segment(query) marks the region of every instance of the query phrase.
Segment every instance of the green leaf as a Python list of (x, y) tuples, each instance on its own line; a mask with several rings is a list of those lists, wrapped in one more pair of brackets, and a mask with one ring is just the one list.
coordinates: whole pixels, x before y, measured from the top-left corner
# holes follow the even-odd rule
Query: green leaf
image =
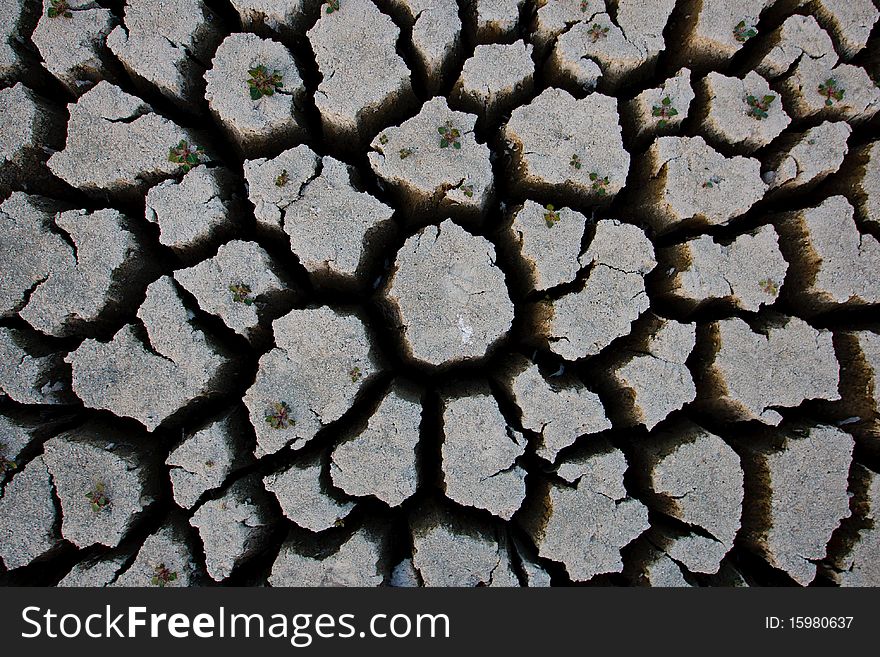
[(440, 147), (442, 148), (446, 148), (449, 146), (449, 142), (446, 138), (442, 138), (440, 142)]
[(772, 103), (775, 100), (776, 96), (774, 95), (765, 95), (763, 98), (763, 102), (766, 104)]
[(662, 101), (662, 105), (667, 106), (671, 105), (671, 99), (667, 96), (668, 97), (664, 97)]
[(199, 164), (199, 158), (198, 154), (194, 153), (191, 153), (187, 155), (186, 159), (186, 163), (191, 165), (195, 165)]
[(250, 97), (255, 101), (259, 100), (262, 95), (262, 94), (259, 89), (255, 87), (251, 87), (250, 90)]
[(674, 108), (672, 108), (667, 112), (668, 116), (674, 116), (678, 115), (679, 112)]
[(666, 127), (667, 123), (668, 122), (664, 119), (661, 119), (658, 123), (658, 127), (661, 128), (661, 129)]
[(598, 174), (594, 172), (591, 172), (589, 175), (590, 180), (592, 181), (596, 181), (598, 178)]
[(455, 142), (453, 142), (453, 147), (456, 149), (461, 149), (461, 143), (457, 141)]
[(437, 128), (439, 134), (444, 135), (447, 129), (447, 128), (441, 126)]

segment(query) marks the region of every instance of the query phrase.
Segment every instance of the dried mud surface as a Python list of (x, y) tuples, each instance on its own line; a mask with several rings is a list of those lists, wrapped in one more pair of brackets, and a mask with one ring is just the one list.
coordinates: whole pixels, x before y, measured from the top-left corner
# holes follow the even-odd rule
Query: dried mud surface
[(880, 585), (880, 116), (880, 33), (877, 4), (784, 0), (457, 0), (304, 0), (273, 12), (246, 0), (169, 0), (159, 13), (149, 0), (71, 0), (59, 16), (51, 0), (8, 2), (0, 53), (0, 585), (83, 586), (541, 586), (577, 584), (659, 586)]

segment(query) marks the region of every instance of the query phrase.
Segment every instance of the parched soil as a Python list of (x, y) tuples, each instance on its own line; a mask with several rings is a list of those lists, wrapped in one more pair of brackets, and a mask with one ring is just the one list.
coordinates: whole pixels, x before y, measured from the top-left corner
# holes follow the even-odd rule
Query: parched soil
[(91, 586), (545, 586), (583, 583), (643, 586), (880, 585), (880, 11), (873, 0), (790, 2), (763, 0), (303, 0), (184, 0), (70, 1), (61, 14), (46, 2), (8, 2), (0, 39), (0, 585)]

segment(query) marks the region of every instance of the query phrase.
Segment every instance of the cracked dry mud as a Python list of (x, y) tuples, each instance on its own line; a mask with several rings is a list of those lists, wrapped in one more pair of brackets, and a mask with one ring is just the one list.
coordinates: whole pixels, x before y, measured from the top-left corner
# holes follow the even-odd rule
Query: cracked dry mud
[(69, 14), (54, 15), (50, 0), (4, 0), (0, 42), (0, 584), (79, 586), (542, 586), (579, 584), (665, 586), (880, 585), (880, 30), (873, 0), (333, 0), (69, 0)]

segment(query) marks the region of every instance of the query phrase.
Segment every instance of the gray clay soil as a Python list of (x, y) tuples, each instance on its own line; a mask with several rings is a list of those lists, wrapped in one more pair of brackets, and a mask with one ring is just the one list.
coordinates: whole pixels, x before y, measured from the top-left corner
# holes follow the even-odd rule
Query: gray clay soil
[(542, 586), (575, 584), (655, 586), (880, 585), (880, 13), (876, 0), (163, 0), (0, 0), (0, 585), (121, 586)]

